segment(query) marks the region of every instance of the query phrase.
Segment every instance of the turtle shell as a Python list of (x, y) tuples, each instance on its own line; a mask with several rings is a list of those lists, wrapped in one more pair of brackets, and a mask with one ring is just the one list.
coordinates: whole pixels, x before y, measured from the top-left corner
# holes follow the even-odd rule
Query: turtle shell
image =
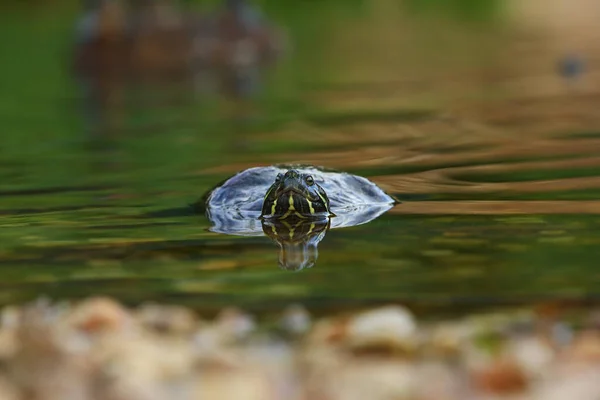
[(330, 201), (330, 209), (336, 216), (331, 219), (331, 228), (347, 227), (362, 224), (372, 220), (391, 208), (397, 201), (368, 179), (356, 175), (328, 170), (311, 166), (282, 165), (280, 166), (256, 167), (245, 170), (231, 177), (204, 196), (206, 214), (213, 224), (212, 230), (218, 232), (240, 234), (262, 234), (261, 222), (259, 218), (265, 194), (276, 178), (277, 174), (284, 173), (291, 168), (312, 175), (313, 179), (324, 189)]

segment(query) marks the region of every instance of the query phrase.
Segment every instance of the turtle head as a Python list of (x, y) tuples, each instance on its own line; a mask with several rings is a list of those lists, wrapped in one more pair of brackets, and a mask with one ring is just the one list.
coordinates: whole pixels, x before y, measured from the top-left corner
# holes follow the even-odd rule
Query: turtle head
[(290, 169), (284, 174), (278, 174), (274, 182), (268, 190), (264, 198), (261, 217), (266, 218), (276, 218), (280, 219), (293, 218), (311, 218), (313, 219), (327, 217), (332, 215), (329, 208), (329, 200), (325, 192), (321, 186), (315, 182), (314, 178), (310, 174), (302, 173), (294, 169)]

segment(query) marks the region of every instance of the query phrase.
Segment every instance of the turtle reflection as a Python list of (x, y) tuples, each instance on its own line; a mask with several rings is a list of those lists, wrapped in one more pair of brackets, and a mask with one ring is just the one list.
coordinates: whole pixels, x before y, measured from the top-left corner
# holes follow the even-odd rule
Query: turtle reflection
[(324, 237), (330, 226), (330, 219), (308, 221), (301, 219), (271, 220), (264, 220), (262, 223), (263, 232), (280, 246), (279, 259), (279, 266), (284, 269), (294, 271), (312, 267), (316, 262), (318, 255), (318, 244)]

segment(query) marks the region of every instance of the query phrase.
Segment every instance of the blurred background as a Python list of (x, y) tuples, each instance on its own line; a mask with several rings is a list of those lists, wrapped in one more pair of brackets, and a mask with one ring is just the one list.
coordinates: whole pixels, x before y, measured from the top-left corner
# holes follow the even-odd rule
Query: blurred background
[[(5, 0), (0, 7), (0, 247), (1, 305), (45, 295), (64, 298), (106, 293), (127, 302), (162, 300), (210, 309), (241, 302), (258, 310), (298, 301), (325, 309), (400, 300), (417, 308), (453, 311), (474, 307), (557, 299), (596, 301), (600, 279), (596, 266), (600, 247), (600, 146), (599, 1), (589, 0), (313, 0), (297, 1), (187, 0)], [(245, 238), (211, 233), (203, 216), (183, 216), (167, 211), (190, 203), (233, 173), (252, 166), (299, 162), (325, 166), (366, 176), (404, 202), (383, 217), (367, 225), (329, 232), (321, 244), (317, 265), (294, 274), (277, 268), (277, 248), (267, 237)]]

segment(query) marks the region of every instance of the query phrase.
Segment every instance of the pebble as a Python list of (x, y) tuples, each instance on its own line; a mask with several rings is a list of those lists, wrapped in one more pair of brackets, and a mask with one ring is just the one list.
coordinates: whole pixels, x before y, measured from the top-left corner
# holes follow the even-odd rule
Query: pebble
[(272, 335), (251, 315), (238, 308), (226, 308), (212, 321), (200, 320), (194, 312), (182, 307), (148, 304), (131, 311), (112, 299), (97, 296), (74, 305), (56, 304), (42, 300), (20, 307), (7, 308), (0, 319), (0, 400), (160, 400), (230, 399), (251, 400), (352, 400), (356, 399), (391, 400), (428, 400), (541, 399), (560, 400), (600, 398), (600, 332), (590, 323), (578, 329), (556, 318), (553, 323), (569, 325), (571, 338), (558, 347), (548, 335), (547, 325), (536, 325), (532, 314), (508, 312), (419, 325), (410, 311), (401, 305), (392, 305), (320, 319), (312, 323), (309, 312), (298, 304), (285, 309), (275, 329), (288, 329), (293, 335)]
[(392, 350), (401, 350), (409, 352), (415, 349), (417, 342), (417, 325), (413, 316), (406, 308), (399, 306), (388, 306), (359, 314), (349, 321), (346, 331), (346, 340), (349, 345), (355, 348), (373, 348), (377, 347), (386, 348)]

